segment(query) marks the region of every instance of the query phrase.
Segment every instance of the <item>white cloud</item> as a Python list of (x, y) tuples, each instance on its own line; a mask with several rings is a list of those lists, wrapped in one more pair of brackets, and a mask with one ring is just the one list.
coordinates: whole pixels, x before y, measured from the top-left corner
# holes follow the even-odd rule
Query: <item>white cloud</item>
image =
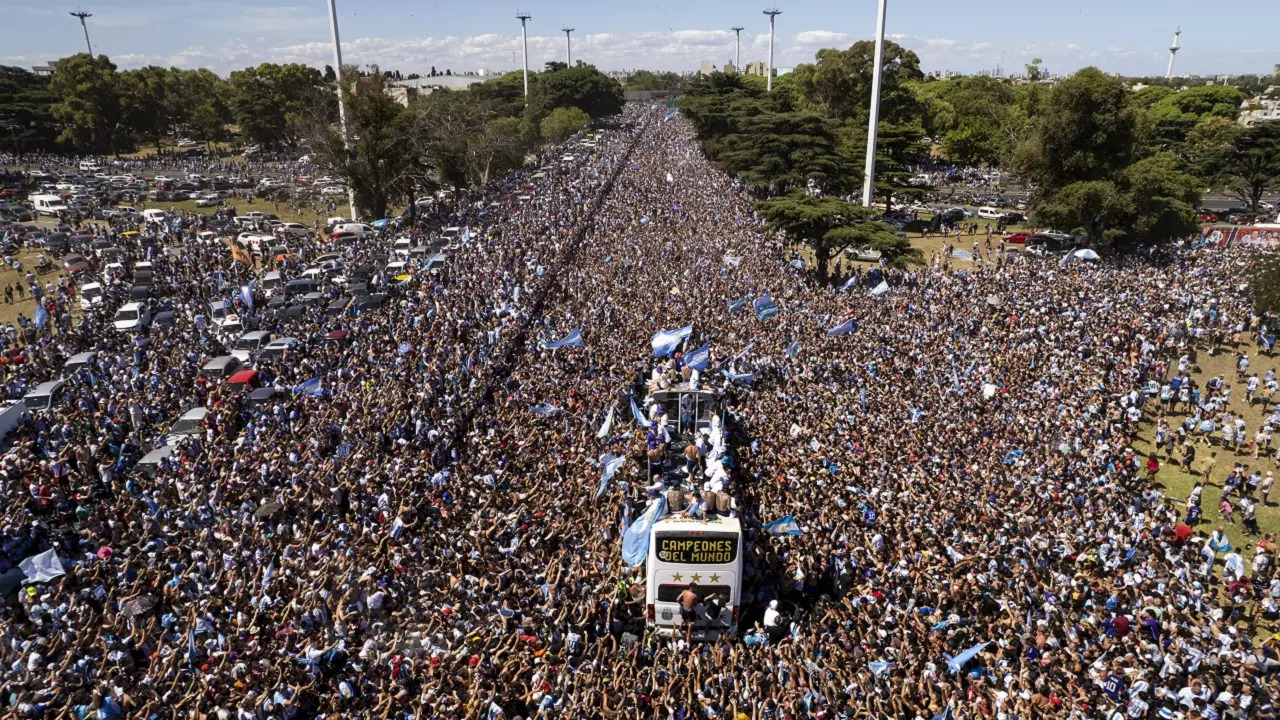
[[(216, 19), (200, 10), (200, 36), (225, 39), (186, 47), (144, 42), (125, 49), (94, 45), (123, 69), (153, 64), (186, 68), (207, 67), (221, 74), (265, 62), (300, 62), (319, 68), (333, 61), (325, 15), (303, 6), (264, 7), (236, 6), (236, 12)], [(1088, 63), (1127, 73), (1162, 71), (1164, 54), (1140, 45), (1114, 45), (1096, 50), (1065, 42), (1037, 42), (1033, 37), (1016, 44), (897, 34), (890, 39), (919, 54), (923, 70), (970, 71), (992, 68), (998, 62), (1014, 69), (1038, 56), (1052, 72), (1067, 72)], [(347, 36), (343, 43), (343, 60), (349, 64), (420, 73), (437, 70), (506, 72), (520, 67), (521, 45), (519, 32), (469, 35), (415, 36)], [(704, 59), (719, 65), (734, 60), (734, 32), (720, 29), (685, 29), (673, 31), (574, 33), (573, 56), (607, 70), (642, 68), (681, 71), (694, 71)], [(872, 35), (805, 29), (777, 33), (774, 64), (783, 68), (813, 61), (816, 50), (829, 47), (842, 48)], [(565, 60), (564, 34), (548, 33), (528, 37), (529, 67), (538, 70), (547, 62)], [(766, 32), (742, 33), (741, 62), (766, 61), (770, 35)], [(146, 17), (158, 27), (169, 25), (174, 7), (161, 6), (152, 11), (135, 12), (115, 22), (135, 23)], [(1255, 66), (1257, 49), (1235, 48), (1230, 57), (1204, 58), (1202, 63), (1217, 66), (1247, 62)], [(47, 58), (14, 46), (3, 62), (22, 66), (43, 63)], [(1187, 61), (1199, 59), (1187, 50)], [(112, 50), (139, 48), (123, 54)]]
[(817, 44), (823, 47), (841, 47), (850, 44), (850, 36), (846, 33), (836, 32), (824, 30), (812, 30), (798, 33), (793, 37), (797, 43), (806, 45)]

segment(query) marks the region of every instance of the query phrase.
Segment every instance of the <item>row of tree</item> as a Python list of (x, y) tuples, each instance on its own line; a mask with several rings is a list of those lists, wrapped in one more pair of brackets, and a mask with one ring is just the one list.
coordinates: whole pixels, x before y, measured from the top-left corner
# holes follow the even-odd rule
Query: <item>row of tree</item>
[[(984, 76), (926, 80), (914, 53), (890, 41), (885, 46), (874, 195), (887, 211), (931, 190), (913, 182), (918, 170), (943, 162), (1000, 168), (1033, 191), (1032, 213), (1035, 223), (1081, 233), (1094, 245), (1163, 243), (1195, 232), (1202, 191), (1210, 187), (1230, 190), (1256, 211), (1267, 189), (1280, 183), (1280, 123), (1264, 123), (1245, 128), (1236, 123), (1243, 94), (1235, 87), (1209, 86), (1180, 90), (1155, 86), (1133, 91), (1119, 78), (1089, 67), (1053, 84), (1043, 83), (1038, 60), (1027, 67), (1030, 81), (1020, 84)], [(824, 207), (833, 214), (818, 226), (776, 223), (812, 244), (823, 273), (826, 261), (853, 237), (865, 245), (866, 227), (860, 235), (831, 231), (866, 224), (867, 213), (805, 197), (853, 195), (862, 184), (873, 69), (873, 42), (859, 42), (844, 50), (820, 49), (814, 61), (775, 79), (772, 93), (765, 94), (763, 79), (718, 73), (689, 82), (683, 106), (711, 158), (740, 179), (758, 199), (765, 218), (797, 216), (796, 207)]]
[[(361, 209), (381, 218), (390, 206), (411, 201), (413, 194), (439, 185), (466, 186), (480, 183), (521, 163), (528, 152), (543, 141), (556, 142), (575, 134), (592, 120), (619, 113), (623, 103), (622, 86), (590, 65), (549, 63), (543, 72), (531, 74), (527, 104), (521, 73), (509, 73), (461, 90), (440, 89), (418, 96), (406, 106), (392, 97), (394, 73), (344, 67), (341, 78), (328, 66), (323, 72), (304, 65), (267, 63), (232, 72), (226, 80), (206, 69), (190, 70), (152, 66), (122, 72), (104, 55), (78, 54), (58, 61), (52, 78), (46, 79), (17, 68), (0, 68), (0, 116), (15, 152), (58, 151), (85, 154), (114, 154), (150, 144), (160, 151), (168, 138), (181, 135), (208, 145), (230, 139), (234, 132), (240, 144), (275, 150), (306, 147), (321, 168), (351, 183)], [(336, 123), (338, 88), (347, 103), (351, 142), (344, 143)]]
[(456, 187), (479, 185), (523, 163), (526, 154), (542, 141), (557, 142), (575, 134), (593, 120), (620, 113), (623, 101), (621, 86), (588, 64), (549, 63), (543, 72), (531, 75), (528, 102), (524, 102), (522, 73), (510, 73), (462, 90), (439, 89), (404, 106), (392, 97), (389, 77), (376, 71), (363, 78), (347, 67), (339, 84), (347, 110), (350, 140), (345, 142), (338, 127), (322, 113), (311, 113), (299, 127), (316, 163), (347, 182), (354, 191), (358, 207), (374, 218), (384, 217), (392, 205), (412, 203), (416, 195), (443, 184)]

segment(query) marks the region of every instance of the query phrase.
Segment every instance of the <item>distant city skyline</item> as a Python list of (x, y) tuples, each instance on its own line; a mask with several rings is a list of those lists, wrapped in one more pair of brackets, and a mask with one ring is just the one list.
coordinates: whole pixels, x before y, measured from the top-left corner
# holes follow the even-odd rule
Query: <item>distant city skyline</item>
[[(1039, 7), (1009, 0), (991, 0), (978, 9), (935, 0), (890, 0), (887, 36), (919, 54), (924, 71), (973, 73), (1000, 68), (1012, 75), (1037, 56), (1052, 73), (1067, 73), (1088, 65), (1129, 76), (1163, 76), (1168, 59), (1170, 38), (1178, 24), (1183, 28), (1175, 75), (1268, 74), (1280, 58), (1273, 39), (1274, 22), (1240, 23), (1238, 14), (1204, 14), (1202, 4), (1187, 0), (1111, 2), (1079, 0), (1072, 6)], [(332, 63), (325, 3), (314, 0), (231, 1), (217, 4), (147, 0), (91, 0), (85, 7), (95, 52), (106, 55), (122, 69), (151, 65), (209, 68), (221, 74), (264, 62), (299, 62), (318, 67)], [(567, 59), (563, 25), (573, 25), (573, 57), (607, 70), (640, 69), (692, 72), (707, 60), (720, 67), (734, 62), (734, 25), (743, 25), (741, 63), (766, 59), (769, 27), (759, 8), (725, 0), (696, 3), (659, 2), (640, 6), (562, 0), (520, 6), (533, 16), (529, 24), (529, 68)], [(345, 63), (423, 74), (436, 70), (505, 72), (520, 67), (520, 33), (514, 5), (484, 1), (462, 5), (424, 5), (408, 0), (338, 0)], [(811, 61), (818, 48), (846, 46), (873, 35), (875, 0), (780, 5), (775, 64), (784, 68)], [(85, 50), (79, 23), (61, 6), (20, 5), (9, 8), (11, 25), (22, 29), (7, 38), (0, 63), (28, 67)]]

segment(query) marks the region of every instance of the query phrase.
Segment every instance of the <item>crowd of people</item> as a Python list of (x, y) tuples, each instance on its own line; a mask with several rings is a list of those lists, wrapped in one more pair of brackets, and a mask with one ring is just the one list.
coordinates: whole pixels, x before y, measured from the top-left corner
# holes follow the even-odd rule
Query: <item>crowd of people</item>
[[(707, 162), (686, 122), (661, 106), (631, 105), (583, 151), (572, 138), (546, 169), (529, 168), (459, 201), (450, 223), (468, 228), (442, 271), (373, 279), (387, 305), (331, 318), (318, 310), (284, 322), (227, 252), (182, 233), (156, 262), (176, 324), (143, 337), (113, 332), (107, 304), (64, 333), (38, 329), (23, 340), (9, 395), (62, 375), (62, 362), (76, 351), (99, 350), (54, 406), (11, 433), (0, 467), (5, 504), (0, 570), (52, 549), (65, 573), (21, 586), (0, 611), (0, 699), (15, 717), (80, 718), (747, 718), (1276, 718), (1280, 651), (1261, 633), (1280, 593), (1272, 538), (1245, 549), (1190, 524), (1188, 499), (1167, 497), (1132, 444), (1152, 423), (1181, 424), (1187, 407), (1162, 407), (1161, 387), (1183, 376), (1222, 328), (1266, 329), (1237, 285), (1242, 254), (1216, 247), (1074, 265), (1000, 252), (960, 273), (941, 255), (922, 268), (867, 268), (833, 289), (787, 262), (791, 248), (764, 233), (739, 185)], [(651, 633), (644, 622), (643, 569), (622, 562), (620, 535), (652, 499), (645, 437), (628, 405), (650, 377), (655, 332), (693, 324), (691, 338), (667, 367), (678, 373), (686, 351), (710, 342), (711, 362), (697, 381), (721, 396), (733, 419), (731, 485), (747, 535), (742, 633), (702, 644)], [(299, 338), (286, 356), (256, 364), (277, 397), (256, 408), (199, 369), (228, 348), (206, 315), (212, 300), (232, 299), (248, 324)], [(389, 237), (337, 241), (321, 236), (298, 244), (301, 263), (333, 250), (353, 269), (388, 253)], [(182, 412), (207, 407), (204, 424), (151, 473), (136, 467)], [(788, 634), (763, 632), (778, 621), (777, 599), (807, 612)], [(774, 537), (762, 525), (790, 514), (803, 534)], [(600, 456), (627, 458), (602, 492)], [(761, 320), (752, 302), (767, 293), (779, 312)], [(582, 344), (555, 345), (576, 329)], [(427, 243), (433, 227), (409, 231)]]

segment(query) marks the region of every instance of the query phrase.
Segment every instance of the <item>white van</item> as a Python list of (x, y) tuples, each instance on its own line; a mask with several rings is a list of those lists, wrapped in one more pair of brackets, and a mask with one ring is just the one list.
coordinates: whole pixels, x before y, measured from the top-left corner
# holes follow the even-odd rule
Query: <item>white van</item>
[(56, 217), (59, 213), (66, 212), (69, 210), (59, 195), (50, 195), (34, 195), (29, 198), (37, 215), (46, 215)]
[(983, 206), (978, 209), (977, 213), (977, 217), (984, 219), (989, 219), (998, 220), (1004, 218), (1004, 213), (990, 206)]
[(374, 233), (375, 229), (371, 226), (361, 223), (344, 223), (335, 226), (330, 235), (361, 235)]
[(160, 209), (152, 208), (143, 211), (142, 216), (148, 222), (164, 222), (168, 217), (168, 213), (165, 211)]

